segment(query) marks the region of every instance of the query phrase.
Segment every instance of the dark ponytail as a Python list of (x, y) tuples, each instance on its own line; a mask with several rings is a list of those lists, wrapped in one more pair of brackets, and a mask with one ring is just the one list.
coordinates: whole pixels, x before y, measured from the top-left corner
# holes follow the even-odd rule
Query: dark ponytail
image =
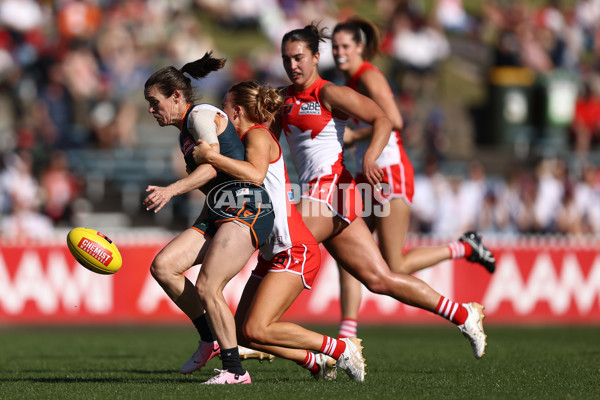
[(184, 75), (185, 73), (196, 79), (204, 78), (211, 72), (219, 70), (225, 65), (226, 59), (222, 58), (213, 58), (211, 50), (205, 54), (202, 58), (186, 64), (180, 70), (172, 66), (162, 68), (151, 75), (147, 80), (145, 84), (145, 90), (152, 86), (156, 86), (159, 92), (166, 97), (171, 96), (175, 90), (179, 90), (187, 103), (193, 104), (196, 100), (190, 78)]
[(299, 41), (307, 43), (308, 47), (311, 51), (313, 55), (319, 52), (319, 42), (324, 42), (326, 37), (325, 32), (326, 28), (320, 29), (318, 28), (318, 24), (313, 23), (310, 25), (308, 25), (301, 29), (296, 29), (288, 32), (283, 36), (281, 46), (283, 54), (283, 46), (289, 41), (294, 42)]
[(347, 32), (351, 34), (355, 43), (363, 43), (364, 47), (363, 58), (366, 60), (370, 60), (379, 53), (380, 39), (379, 29), (374, 24), (369, 21), (357, 16), (354, 16), (349, 18), (346, 22), (337, 24), (333, 30), (333, 35), (341, 31)]

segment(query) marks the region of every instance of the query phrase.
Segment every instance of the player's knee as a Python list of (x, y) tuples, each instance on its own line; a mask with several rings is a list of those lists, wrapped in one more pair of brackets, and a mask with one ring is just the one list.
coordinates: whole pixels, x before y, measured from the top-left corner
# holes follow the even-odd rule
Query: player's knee
[(152, 263), (150, 267), (150, 272), (152, 276), (156, 281), (161, 282), (166, 282), (169, 278), (170, 273), (169, 270), (169, 264), (164, 257), (159, 254), (155, 258)]
[(380, 270), (376, 270), (369, 273), (364, 276), (363, 283), (368, 290), (374, 293), (379, 294), (387, 294), (389, 287), (389, 274), (384, 273), (378, 271)]
[(411, 270), (411, 266), (408, 263), (404, 262), (397, 262), (395, 263), (390, 263), (390, 268), (392, 272), (396, 273), (405, 274), (409, 274)]
[(196, 286), (196, 290), (203, 304), (208, 307), (215, 302), (215, 298), (214, 291), (199, 277)]
[(249, 341), (255, 343), (264, 344), (268, 344), (268, 331), (264, 325), (264, 324), (252, 321), (248, 321), (244, 326), (243, 331), (244, 337)]

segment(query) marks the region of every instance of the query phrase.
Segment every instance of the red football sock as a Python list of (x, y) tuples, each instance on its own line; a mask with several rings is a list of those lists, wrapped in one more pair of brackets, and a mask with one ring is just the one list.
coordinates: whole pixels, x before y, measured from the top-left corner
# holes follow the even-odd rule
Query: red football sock
[(467, 258), (471, 256), (473, 252), (472, 247), (467, 243), (459, 241), (453, 242), (447, 245), (450, 250), (451, 254), (451, 259), (463, 258)]
[(305, 358), (302, 362), (297, 362), (297, 364), (304, 368), (309, 370), (313, 375), (317, 374), (319, 371), (319, 367), (316, 363), (316, 359), (315, 354), (307, 350), (307, 354)]
[(346, 347), (346, 343), (341, 340), (336, 339), (323, 335), (323, 342), (321, 347), (320, 352), (329, 356), (337, 360), (341, 355), (344, 351)]
[(461, 304), (448, 299), (443, 296), (442, 295), (435, 310), (436, 313), (457, 325), (464, 324), (468, 316), (468, 310)]

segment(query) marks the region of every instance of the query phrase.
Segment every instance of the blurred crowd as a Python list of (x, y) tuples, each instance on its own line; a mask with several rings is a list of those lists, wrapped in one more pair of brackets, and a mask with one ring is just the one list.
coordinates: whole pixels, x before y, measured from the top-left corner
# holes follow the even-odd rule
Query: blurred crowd
[(564, 160), (559, 158), (546, 158), (539, 161), (533, 169), (514, 168), (506, 178), (488, 176), (482, 162), (473, 161), (468, 164), (466, 175), (443, 174), (435, 157), (426, 160), (424, 172), (416, 176), (411, 231), (417, 233), (426, 233), (441, 237), (452, 237), (472, 228), (486, 235), (549, 234), (585, 236), (600, 235), (600, 174), (596, 165), (585, 164), (580, 179), (574, 178)]
[[(599, 167), (600, 115), (600, 0), (528, 2), (507, 0), (483, 0), (475, 10), (465, 8), (462, 0), (437, 0), (429, 10), (416, 0), (376, 0), (371, 3), (372, 20), (382, 28), (382, 52), (375, 62), (389, 78), (405, 120), (405, 143), (416, 167), (416, 194), (413, 206), (412, 232), (455, 235), (471, 228), (492, 234), (543, 233), (572, 234), (600, 234), (600, 172)], [(55, 227), (72, 225), (79, 208), (85, 205), (87, 173), (68, 156), (80, 150), (140, 149), (145, 137), (139, 128), (147, 110), (142, 91), (145, 80), (156, 68), (168, 65), (181, 66), (211, 50), (228, 60), (227, 69), (197, 84), (204, 100), (218, 105), (225, 90), (232, 82), (255, 78), (275, 86), (287, 84), (280, 57), (279, 45), (284, 32), (317, 21), (327, 28), (366, 7), (362, 1), (300, 0), (55, 0), (0, 0), (0, 237), (46, 237)], [(450, 136), (449, 115), (438, 95), (439, 72), (450, 61), (457, 65), (467, 85), (485, 84), (492, 67), (521, 67), (540, 77), (560, 69), (577, 77), (577, 93), (559, 103), (570, 119), (563, 129), (565, 147), (551, 154), (528, 153), (528, 157), (510, 168), (492, 168), (477, 157), (479, 143), (473, 143), (469, 157), (453, 161), (451, 147), (462, 144)], [(258, 33), (261, 39), (254, 47), (231, 55), (219, 47), (219, 39), (210, 35), (207, 22), (225, 31), (242, 35)], [(320, 69), (325, 77), (339, 83), (328, 42), (321, 49)], [(444, 169), (445, 164), (463, 161), (462, 171)]]

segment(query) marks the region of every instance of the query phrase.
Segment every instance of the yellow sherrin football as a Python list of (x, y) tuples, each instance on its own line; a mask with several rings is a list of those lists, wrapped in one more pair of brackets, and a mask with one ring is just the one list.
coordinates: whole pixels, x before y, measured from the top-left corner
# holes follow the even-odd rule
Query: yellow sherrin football
[(105, 235), (93, 229), (81, 227), (78, 227), (71, 230), (67, 236), (67, 242), (69, 250), (75, 259), (83, 266), (93, 272), (100, 274), (113, 274), (121, 268), (122, 264), (122, 257), (116, 245)]

